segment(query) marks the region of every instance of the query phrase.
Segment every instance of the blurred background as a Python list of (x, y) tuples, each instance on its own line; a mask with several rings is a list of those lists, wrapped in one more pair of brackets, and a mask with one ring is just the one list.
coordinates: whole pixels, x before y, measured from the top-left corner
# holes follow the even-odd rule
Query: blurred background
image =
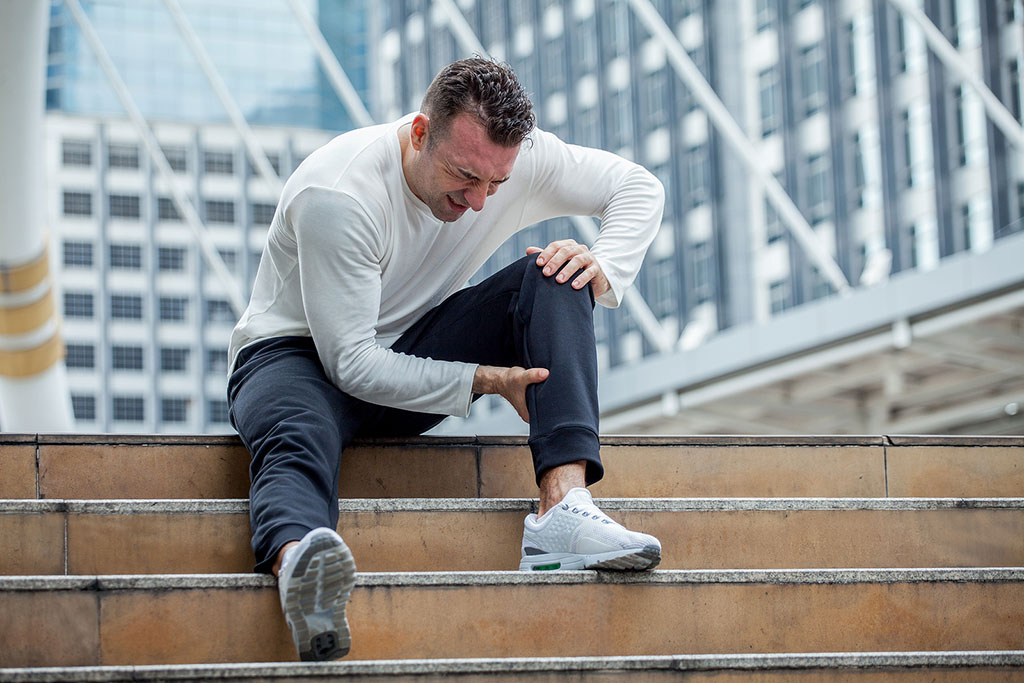
[[(604, 148), (641, 163), (661, 179), (668, 193), (664, 221), (629, 299), (618, 310), (596, 309), (603, 433), (738, 434), (1024, 434), (1024, 132), (1021, 128), (1024, 10), (1020, 0), (408, 0), (3, 0), (0, 34), (22, 45), (4, 64), (0, 112), (7, 137), (39, 163), (38, 219), (0, 229), (0, 426), (6, 431), (230, 433), (225, 396), (228, 336), (249, 295), (282, 182), (310, 152), (340, 132), (414, 111), (434, 73), (453, 60), (480, 52), (509, 62), (533, 96), (540, 126), (573, 143)], [(530, 227), (502, 246), (479, 275), (480, 279), (523, 254), (527, 246), (569, 236), (591, 243), (597, 222), (565, 218)], [(447, 419), (436, 434), (516, 434), (528, 430), (502, 400), (484, 396), (466, 420)], [(49, 254), (49, 276), (21, 287), (7, 284), (37, 261), (33, 248)], [(54, 317), (29, 323), (18, 312), (46, 299)], [(19, 178), (26, 159), (8, 153), (5, 178)], [(29, 200), (8, 182), (4, 213)], [(27, 131), (38, 118), (38, 141)], [(22, 234), (40, 236), (31, 249)]]

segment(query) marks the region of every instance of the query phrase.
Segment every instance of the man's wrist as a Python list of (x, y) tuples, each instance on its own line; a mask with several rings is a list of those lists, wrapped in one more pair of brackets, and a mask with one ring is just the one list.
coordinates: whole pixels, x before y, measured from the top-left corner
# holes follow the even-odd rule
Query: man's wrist
[(478, 365), (474, 374), (473, 385), (472, 390), (474, 394), (498, 394), (498, 383), (502, 369), (497, 367), (492, 366)]

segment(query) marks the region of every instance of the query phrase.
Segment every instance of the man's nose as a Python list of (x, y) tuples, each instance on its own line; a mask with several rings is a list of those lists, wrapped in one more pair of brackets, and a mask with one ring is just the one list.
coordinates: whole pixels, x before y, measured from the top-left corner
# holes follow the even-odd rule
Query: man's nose
[(481, 211), (484, 205), (487, 195), (486, 191), (482, 188), (478, 186), (469, 187), (465, 192), (465, 198), (468, 204), (473, 210), (477, 212)]

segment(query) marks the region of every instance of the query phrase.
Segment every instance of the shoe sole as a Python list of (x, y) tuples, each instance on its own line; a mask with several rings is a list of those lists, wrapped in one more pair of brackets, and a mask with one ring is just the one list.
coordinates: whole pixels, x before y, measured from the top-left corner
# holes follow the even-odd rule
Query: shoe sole
[(661, 562), (661, 549), (655, 545), (650, 545), (638, 550), (628, 550), (594, 554), (558, 553), (547, 553), (522, 557), (519, 569), (523, 571), (544, 571), (598, 569), (626, 571), (643, 571), (655, 568)]
[(292, 631), (301, 661), (321, 661), (337, 659), (346, 655), (351, 648), (351, 636), (346, 614), (347, 602), (355, 583), (356, 569), (353, 556), (346, 545), (327, 534), (312, 539), (309, 545), (296, 560), (284, 608), (286, 619)]

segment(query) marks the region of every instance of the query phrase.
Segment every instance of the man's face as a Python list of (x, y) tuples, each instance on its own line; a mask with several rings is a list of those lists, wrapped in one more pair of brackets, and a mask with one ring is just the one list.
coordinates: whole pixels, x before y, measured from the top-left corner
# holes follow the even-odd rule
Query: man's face
[(519, 146), (505, 148), (490, 141), (482, 124), (473, 115), (459, 114), (453, 119), (445, 137), (434, 141), (432, 145), (424, 145), (416, 167), (413, 191), (429, 207), (436, 218), (446, 222), (455, 221), (468, 210), (481, 211), (487, 197), (494, 194), (500, 185), (508, 179), (518, 154)]

